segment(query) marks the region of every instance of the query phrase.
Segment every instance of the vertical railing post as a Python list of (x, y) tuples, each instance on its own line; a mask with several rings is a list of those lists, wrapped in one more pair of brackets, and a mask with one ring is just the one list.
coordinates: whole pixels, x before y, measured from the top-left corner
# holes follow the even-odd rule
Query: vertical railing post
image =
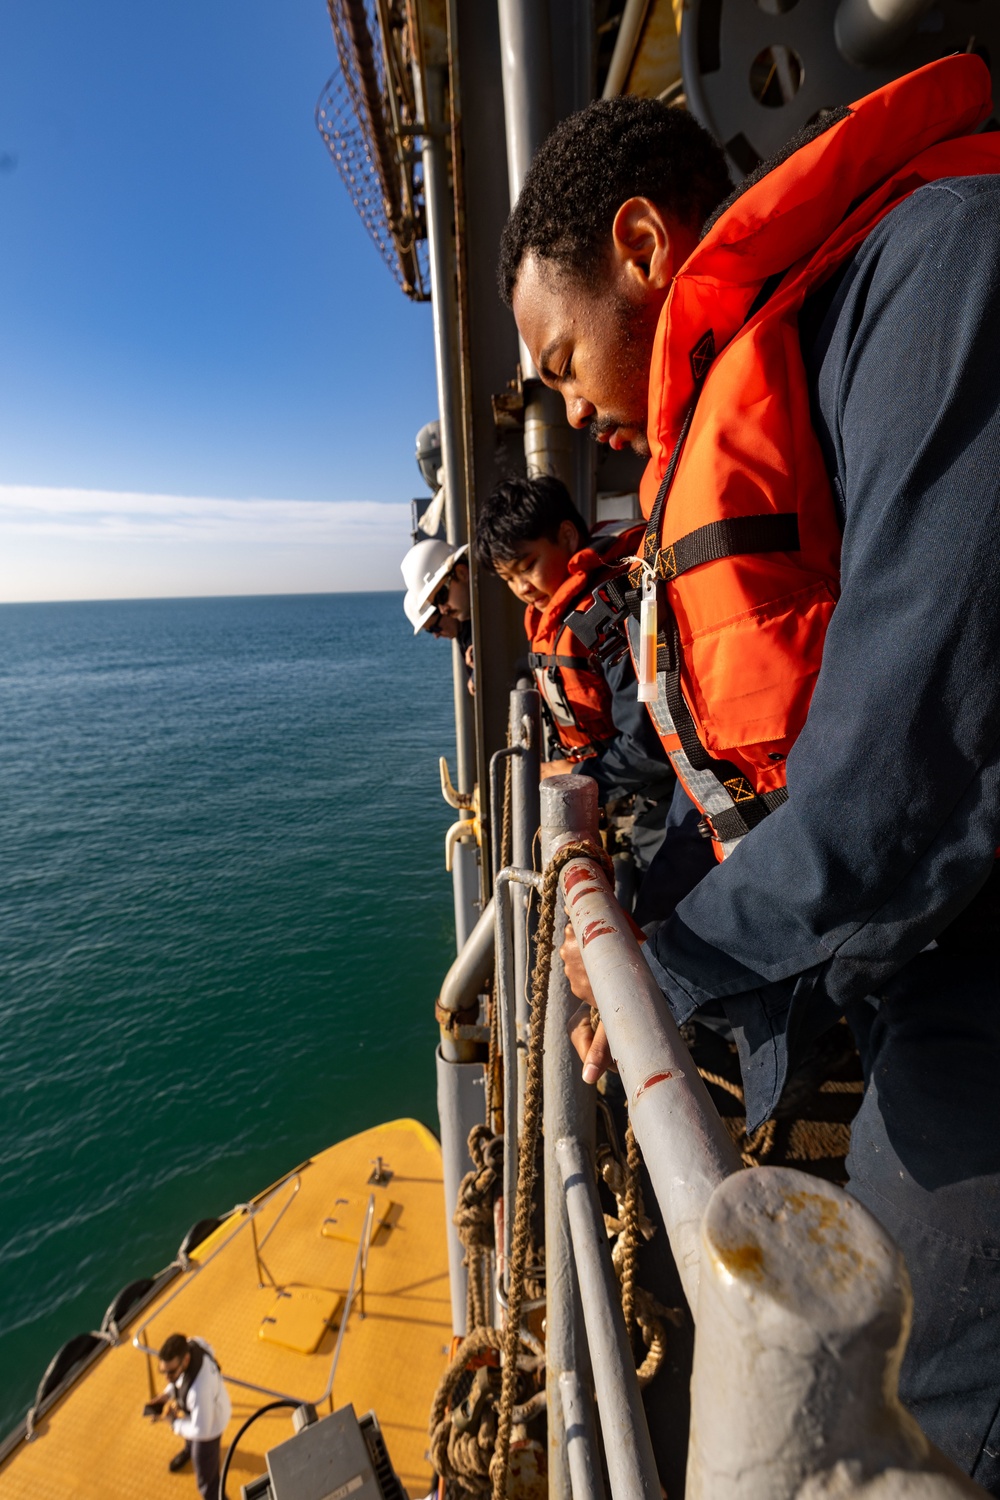
[(896, 1384), (913, 1302), (902, 1255), (887, 1233), (863, 1206), (837, 1186), (788, 1168), (764, 1167), (732, 1176), (716, 1189), (704, 1215), (686, 1488), (686, 1500), (803, 1500), (807, 1496), (876, 1495), (888, 1500), (917, 1496), (943, 1500), (985, 1494), (936, 1450), (898, 1400)]
[(251, 1231), (255, 1264), (258, 1283), (258, 1289), (263, 1289), (265, 1284), (262, 1278), (262, 1270), (254, 1210), (251, 1204), (248, 1209), (251, 1223)]
[[(521, 869), (532, 869), (534, 840), (539, 828), (540, 704), (537, 690), (513, 690), (510, 695), (510, 742), (519, 752), (512, 757), (511, 800), (512, 866)], [(527, 924), (529, 890), (522, 885), (511, 889), (514, 959), (514, 992), (517, 1038), (517, 1124), (519, 1130), (522, 1122), (529, 1019), (528, 971), (532, 937)]]
[[(430, 38), (423, 68), (413, 69), (419, 115), (429, 128), (422, 138), (423, 177), (434, 341), (445, 499), (447, 540), (454, 546), (468, 539), (463, 411), (458, 326), (458, 272), (453, 224), (454, 206), (450, 177), (452, 168), (448, 143), (449, 112), (447, 55), (430, 56)], [(467, 690), (464, 654), (456, 640), (452, 646), (453, 696), (456, 736), (456, 783), (460, 792), (471, 793), (475, 779), (476, 753), (473, 701)], [(476, 846), (466, 841), (456, 846), (453, 867), (457, 951), (462, 948), (475, 923), (481, 890)]]
[(581, 1299), (594, 1378), (605, 1455), (613, 1500), (657, 1500), (661, 1492), (633, 1356), (619, 1301), (620, 1294), (597, 1190), (593, 1159), (578, 1140), (566, 1136), (556, 1143), (556, 1155), (564, 1187), (574, 1257), (581, 1290)]
[[(145, 1354), (149, 1395), (151, 1401), (155, 1400), (158, 1394), (154, 1375), (152, 1354), (147, 1350)], [(146, 1332), (145, 1324), (141, 1330), (142, 1340), (145, 1344)]]
[[(594, 1090), (583, 1083), (579, 1065), (565, 1023), (575, 1004), (558, 953), (567, 922), (561, 899), (555, 922), (554, 957), (550, 975), (545, 1025), (544, 1076), (544, 1202), (546, 1261), (546, 1376), (548, 1423), (548, 1484), (551, 1500), (597, 1500), (603, 1493), (591, 1391), (592, 1377), (566, 1206), (566, 1196), (556, 1154), (556, 1143), (563, 1137), (576, 1136), (591, 1155), (594, 1149), (595, 1111)], [(541, 849), (543, 869), (559, 845), (570, 839), (597, 838), (597, 787), (591, 779), (581, 776), (541, 784)]]
[(463, 1262), (465, 1253), (453, 1221), (462, 1176), (471, 1168), (467, 1145), (470, 1130), (485, 1119), (485, 1077), (481, 1062), (460, 1062), (448, 1060), (439, 1046), (436, 1054), (437, 1104), (441, 1133), (445, 1223), (447, 1227), (447, 1237), (453, 1332), (458, 1335), (466, 1334), (467, 1272)]

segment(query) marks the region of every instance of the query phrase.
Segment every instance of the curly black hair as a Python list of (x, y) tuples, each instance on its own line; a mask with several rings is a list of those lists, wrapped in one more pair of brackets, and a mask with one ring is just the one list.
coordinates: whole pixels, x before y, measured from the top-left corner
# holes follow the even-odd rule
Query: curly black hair
[(551, 541), (556, 541), (561, 524), (568, 519), (576, 526), (581, 547), (588, 544), (590, 537), (586, 523), (574, 504), (565, 485), (553, 476), (541, 475), (533, 478), (511, 476), (501, 481), (489, 495), (477, 518), (474, 549), (477, 560), (488, 571), (495, 572), (497, 564), (514, 560), (522, 544), (544, 537)]
[(522, 261), (529, 252), (556, 263), (585, 281), (592, 279), (609, 244), (614, 217), (622, 203), (634, 196), (647, 197), (683, 223), (699, 226), (732, 189), (722, 149), (690, 113), (652, 99), (624, 96), (595, 102), (561, 122), (537, 151), (502, 234), (498, 270), (501, 297), (509, 307)]

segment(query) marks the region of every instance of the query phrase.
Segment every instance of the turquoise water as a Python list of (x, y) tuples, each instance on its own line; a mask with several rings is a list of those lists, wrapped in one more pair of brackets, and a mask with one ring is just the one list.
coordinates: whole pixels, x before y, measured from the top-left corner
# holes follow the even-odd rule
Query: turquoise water
[(451, 817), (438, 792), (437, 756), (452, 751), (449, 652), (409, 632), (396, 595), (359, 595), (3, 606), (0, 621), (0, 1436), (22, 1415), (50, 1356), (68, 1336), (96, 1326), (118, 1287), (167, 1263), (190, 1224), (253, 1194), (316, 1149), (380, 1119), (411, 1113), (434, 1127), (433, 1000), (453, 943), (450, 885), (443, 871), (442, 838)]

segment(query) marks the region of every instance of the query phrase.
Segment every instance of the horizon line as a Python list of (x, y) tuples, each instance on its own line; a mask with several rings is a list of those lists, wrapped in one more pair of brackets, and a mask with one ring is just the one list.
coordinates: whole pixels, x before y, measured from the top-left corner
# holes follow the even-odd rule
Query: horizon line
[(250, 592), (242, 591), (189, 594), (115, 595), (88, 595), (76, 597), (0, 600), (0, 608), (35, 607), (39, 605), (54, 605), (88, 603), (209, 602), (216, 600), (243, 599), (316, 598), (349, 596), (364, 597), (373, 594), (397, 594), (402, 598), (406, 590), (393, 587), (376, 587), (371, 589), (283, 590), (268, 592)]

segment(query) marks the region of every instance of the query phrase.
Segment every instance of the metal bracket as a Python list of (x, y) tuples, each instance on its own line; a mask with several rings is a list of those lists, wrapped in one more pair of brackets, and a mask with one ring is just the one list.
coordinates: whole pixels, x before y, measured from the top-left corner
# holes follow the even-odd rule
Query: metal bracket
[(470, 817), (463, 817), (449, 827), (445, 836), (445, 863), (448, 874), (452, 871), (455, 843), (473, 840), (480, 847), (482, 840), (479, 788), (477, 783), (471, 793), (458, 792), (451, 779), (446, 757), (442, 756), (439, 761), (439, 766), (442, 796), (447, 804), (464, 813), (471, 813)]

